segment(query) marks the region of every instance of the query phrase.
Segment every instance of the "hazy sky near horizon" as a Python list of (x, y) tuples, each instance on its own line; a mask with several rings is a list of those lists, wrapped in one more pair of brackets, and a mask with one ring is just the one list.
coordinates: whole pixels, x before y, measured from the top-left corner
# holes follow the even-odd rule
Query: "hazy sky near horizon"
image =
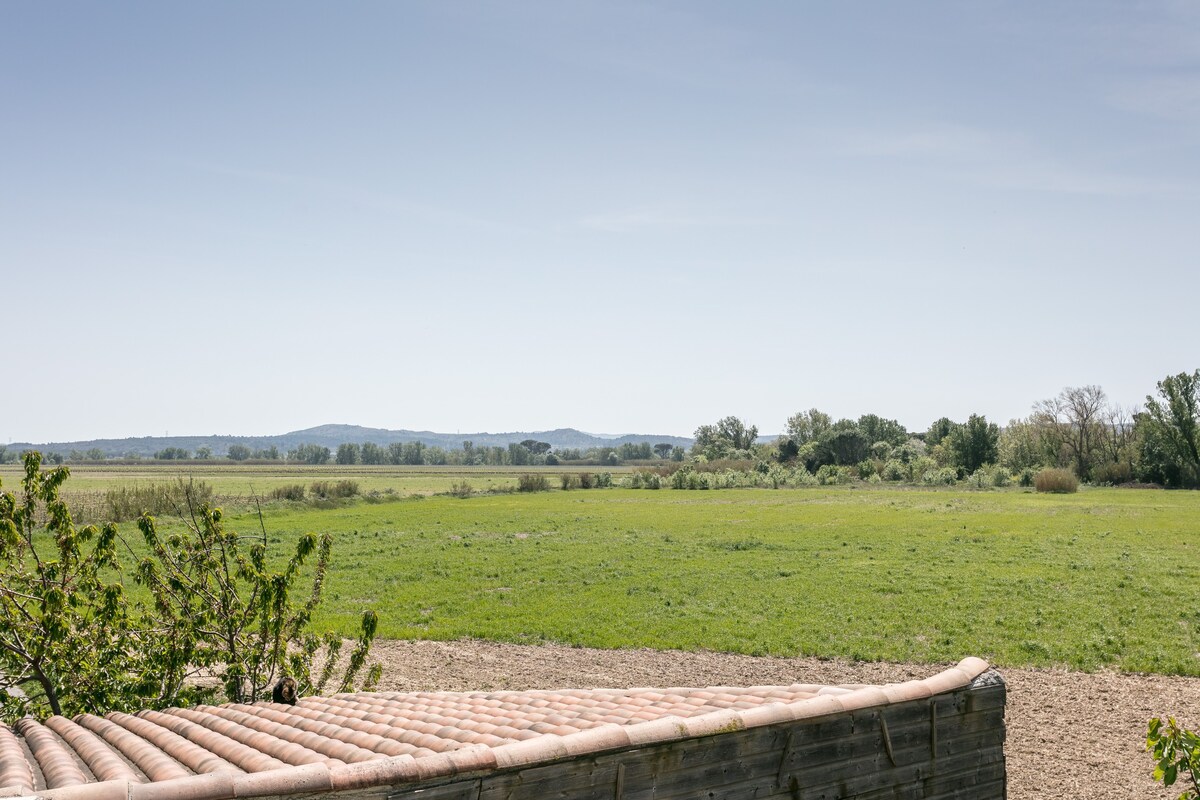
[(712, 2), (0, 2), (0, 305), (4, 310), (8, 379), (0, 400), (0, 443), (155, 435), (272, 434), (327, 423), (468, 432), (548, 429), (683, 434), (731, 413), (774, 433), (793, 412), (815, 406), (837, 417), (876, 413), (921, 430), (937, 417), (981, 413), (1002, 424), (1067, 386), (1099, 384), (1120, 404), (1140, 403), (1164, 375), (1200, 368), (1196, 331), (1200, 180), (1200, 5), (1189, 2), (716, 3)]

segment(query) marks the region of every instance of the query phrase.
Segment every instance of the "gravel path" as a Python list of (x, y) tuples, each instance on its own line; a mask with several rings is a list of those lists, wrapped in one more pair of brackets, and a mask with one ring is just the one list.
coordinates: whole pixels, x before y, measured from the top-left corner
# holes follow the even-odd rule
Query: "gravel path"
[[(1181, 786), (1170, 792), (1150, 780), (1151, 760), (1143, 750), (1146, 722), (1153, 715), (1172, 714), (1193, 728), (1200, 724), (1200, 679), (1105, 673), (1089, 674), (1054, 670), (1002, 669), (1008, 688), (1006, 749), (1011, 800), (1034, 798), (1114, 798), (1136, 800), (1177, 798)], [(799, 681), (818, 683), (876, 683), (927, 677), (941, 668), (929, 665), (843, 662), (838, 660), (760, 658), (708, 652), (612, 651), (556, 646), (520, 646), (479, 642), (377, 641), (372, 654), (386, 664), (382, 690), (460, 691), (538, 688), (786, 684)]]

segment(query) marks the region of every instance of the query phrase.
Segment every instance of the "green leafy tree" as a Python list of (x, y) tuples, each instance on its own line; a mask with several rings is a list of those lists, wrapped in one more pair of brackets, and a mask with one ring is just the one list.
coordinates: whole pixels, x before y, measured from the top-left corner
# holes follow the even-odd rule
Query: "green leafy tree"
[(135, 707), (144, 687), (134, 677), (139, 671), (128, 646), (131, 636), (126, 599), (118, 577), (117, 536), (115, 525), (76, 527), (59, 491), (69, 472), (65, 466), (43, 473), (40, 453), (26, 452), (20, 497), (11, 492), (0, 493), (0, 689), (19, 688), (24, 698), (0, 690), (0, 710), (8, 720), (29, 713), (40, 716)]
[(361, 445), (360, 455), (361, 463), (371, 465), (380, 465), (388, 463), (389, 459), (387, 450), (374, 442), (367, 442)]
[[(329, 647), (334, 662), (341, 638), (316, 636), (308, 628), (321, 599), (333, 539), (302, 535), (289, 559), (271, 556), (265, 527), (260, 536), (242, 537), (224, 528), (220, 511), (188, 500), (180, 528), (161, 535), (153, 518), (143, 514), (138, 524), (146, 543), (134, 576), (152, 599), (148, 605), (130, 606), (123, 592), (123, 572), (116, 552), (122, 541), (115, 526), (77, 528), (59, 494), (68, 469), (42, 471), (40, 454), (28, 453), (20, 495), (0, 493), (0, 689), (19, 687), (20, 695), (0, 691), (0, 711), (9, 721), (30, 712), (36, 715), (93, 713), (191, 703), (212, 694), (188, 680), (201, 670), (219, 675), (227, 699), (240, 703), (263, 699), (279, 676), (290, 672), (305, 692), (323, 683), (313, 681), (310, 664), (321, 646)], [(373, 611), (367, 611), (340, 690), (350, 689), (365, 665), (378, 622)], [(370, 668), (366, 684), (377, 682), (381, 669), (376, 665)]]
[(1143, 446), (1143, 459), (1147, 468), (1173, 480), (1163, 481), (1171, 485), (1194, 487), (1200, 486), (1200, 369), (1190, 374), (1185, 373), (1169, 376), (1157, 383), (1157, 396), (1147, 396), (1143, 422), (1148, 446)]
[(417, 441), (403, 443), (401, 447), (400, 463), (408, 465), (420, 465), (424, 463), (424, 456), (425, 446), (423, 442)]
[(532, 454), (536, 456), (545, 455), (553, 446), (549, 443), (532, 439), (522, 440), (520, 444), (528, 450)]
[(250, 459), (253, 454), (251, 448), (243, 444), (231, 444), (227, 451), (227, 458), (234, 461), (244, 461)]
[(658, 443), (653, 446), (654, 454), (660, 459), (664, 460), (668, 459), (672, 450), (672, 445), (669, 443)]
[(867, 414), (860, 417), (857, 423), (858, 428), (872, 444), (879, 442), (885, 442), (892, 446), (898, 446), (908, 440), (908, 433), (905, 427), (895, 420), (885, 419), (873, 414)]
[(1012, 472), (1021, 472), (1025, 470), (1035, 470), (1045, 464), (1045, 449), (1040, 440), (1040, 430), (1038, 425), (1026, 419), (1010, 420), (1007, 426), (1001, 430), (997, 447), (997, 458), (999, 463)]
[(1149, 721), (1145, 747), (1151, 754), (1155, 762), (1154, 779), (1161, 782), (1168, 788), (1175, 784), (1182, 775), (1192, 785), (1180, 794), (1176, 800), (1200, 800), (1200, 734), (1182, 728), (1174, 718), (1169, 717), (1164, 725), (1162, 718), (1156, 717)]
[[(268, 563), (266, 528), (256, 537), (242, 537), (224, 527), (221, 511), (202, 504), (186, 522), (186, 533), (161, 536), (153, 517), (144, 514), (137, 524), (151, 553), (138, 564), (137, 581), (148, 588), (154, 599), (152, 658), (160, 668), (165, 693), (173, 700), (184, 687), (190, 670), (197, 668), (217, 669), (227, 698), (232, 702), (251, 703), (269, 696), (272, 685), (289, 671), (305, 691), (311, 687), (308, 664), (322, 641), (306, 631), (321, 598), (332, 550), (332, 536), (305, 534), (298, 539), (294, 552), (281, 569)], [(358, 666), (344, 679), (343, 686), (352, 682), (365, 660), (377, 623), (373, 610), (363, 615), (359, 648), (365, 651), (351, 663)], [(315, 554), (316, 561), (308, 588), (297, 597), (298, 584), (305, 562)]]
[(507, 454), (507, 463), (514, 465), (528, 465), (531, 461), (531, 453), (520, 443), (513, 442), (508, 445)]
[(637, 443), (627, 442), (621, 444), (617, 450), (619, 458), (624, 461), (631, 460), (650, 460), (653, 456), (653, 452), (649, 443)]
[(798, 457), (800, 448), (794, 440), (789, 437), (781, 437), (777, 439), (775, 444), (777, 455), (777, 460), (782, 463), (791, 463)]
[(983, 465), (995, 463), (998, 458), (999, 427), (994, 423), (989, 423), (984, 416), (972, 414), (965, 424), (955, 426), (945, 439), (944, 443), (951, 454), (953, 463), (962, 474), (972, 474)]
[(824, 431), (818, 438), (809, 458), (812, 464), (810, 471), (815, 471), (824, 465), (847, 466), (856, 465), (869, 456), (872, 443), (853, 421), (841, 420), (832, 427)]
[(355, 443), (341, 443), (337, 449), (335, 459), (337, 464), (342, 465), (353, 465), (359, 463), (361, 455), (361, 450), (359, 445)]
[(328, 447), (312, 444), (305, 443), (300, 445), (288, 453), (287, 460), (292, 461), (316, 465), (328, 463), (331, 457), (331, 452)]
[(939, 445), (953, 430), (958, 425), (947, 417), (942, 417), (932, 423), (925, 434), (924, 441), (928, 447), (933, 447)]
[(702, 425), (694, 432), (693, 454), (704, 455), (710, 460), (724, 458), (744, 458), (749, 457), (751, 449), (758, 435), (757, 426), (746, 426), (742, 420), (733, 416), (728, 416), (718, 421), (715, 425)]
[(816, 441), (823, 433), (832, 428), (833, 422), (831, 417), (815, 408), (806, 411), (797, 413), (788, 419), (786, 425), (787, 435), (800, 447), (812, 441)]

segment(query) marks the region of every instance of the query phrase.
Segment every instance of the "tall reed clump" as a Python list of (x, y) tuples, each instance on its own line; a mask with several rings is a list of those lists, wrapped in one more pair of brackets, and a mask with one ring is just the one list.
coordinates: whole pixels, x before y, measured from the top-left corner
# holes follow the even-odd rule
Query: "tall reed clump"
[(1070, 470), (1053, 468), (1051, 469), (1044, 469), (1037, 473), (1034, 479), (1035, 490), (1040, 493), (1075, 493), (1078, 489), (1078, 479)]
[(107, 520), (117, 522), (136, 519), (146, 512), (155, 516), (168, 515), (181, 516), (202, 505), (212, 505), (214, 492), (210, 484), (190, 478), (178, 478), (173, 482), (157, 483), (116, 487), (105, 492), (104, 505)]
[(303, 501), (306, 495), (306, 488), (301, 484), (290, 484), (276, 487), (271, 491), (269, 497), (274, 500)]
[(546, 475), (522, 474), (518, 479), (518, 491), (523, 492), (538, 492), (549, 491), (550, 487)]
[(359, 494), (359, 485), (357, 481), (351, 480), (341, 480), (339, 481), (317, 481), (311, 484), (310, 491), (314, 499), (330, 499), (354, 497)]

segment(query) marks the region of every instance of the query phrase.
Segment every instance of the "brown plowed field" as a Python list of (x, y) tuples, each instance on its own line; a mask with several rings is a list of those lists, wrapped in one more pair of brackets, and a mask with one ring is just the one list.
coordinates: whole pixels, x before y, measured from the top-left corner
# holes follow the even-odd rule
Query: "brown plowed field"
[[(1193, 727), (1200, 723), (1200, 679), (1126, 674), (1107, 672), (1092, 674), (1053, 670), (1005, 669), (1001, 672), (1008, 685), (1007, 752), (1010, 798), (1116, 798), (1134, 800), (1178, 797), (1181, 786), (1169, 791), (1150, 781), (1151, 760), (1143, 750), (1146, 722), (1151, 716), (1171, 714)], [(478, 642), (378, 641), (372, 655), (386, 663), (382, 690), (458, 691), (574, 687), (685, 686), (785, 684), (795, 682), (832, 683), (876, 683), (927, 677), (940, 669), (929, 665), (858, 663), (831, 660), (761, 658), (708, 652), (612, 651), (556, 646), (521, 646)]]

